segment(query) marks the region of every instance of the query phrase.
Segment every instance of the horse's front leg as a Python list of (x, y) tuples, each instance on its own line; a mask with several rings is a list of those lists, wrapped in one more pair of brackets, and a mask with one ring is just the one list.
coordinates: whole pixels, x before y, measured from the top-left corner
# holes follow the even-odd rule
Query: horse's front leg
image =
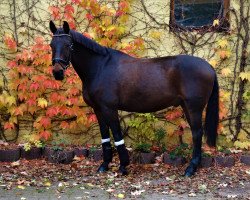
[(120, 165), (119, 170), (122, 174), (123, 175), (127, 175), (128, 173), (126, 167), (127, 166), (129, 165), (129, 155), (124, 143), (123, 136), (121, 130), (120, 124), (118, 116), (118, 112), (117, 110), (113, 110), (108, 108), (104, 108), (102, 111), (102, 113), (105, 118), (105, 120), (108, 125), (111, 129), (115, 142), (114, 141), (119, 157), (120, 161)]
[(95, 109), (95, 114), (96, 114), (99, 125), (102, 138), (101, 140), (102, 144), (103, 156), (103, 162), (100, 166), (97, 171), (99, 172), (103, 172), (108, 171), (108, 166), (111, 161), (112, 163), (112, 149), (110, 141), (109, 128), (104, 119), (100, 111), (99, 111)]

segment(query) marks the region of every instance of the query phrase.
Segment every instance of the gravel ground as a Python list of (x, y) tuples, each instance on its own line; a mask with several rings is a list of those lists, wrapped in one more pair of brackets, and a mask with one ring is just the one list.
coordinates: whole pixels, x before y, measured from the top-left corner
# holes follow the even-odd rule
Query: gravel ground
[[(21, 189), (15, 188), (11, 190), (4, 190), (2, 187), (0, 190), (0, 199), (3, 200), (54, 200), (59, 199), (63, 200), (86, 199), (94, 200), (123, 199), (118, 197), (116, 197), (111, 193), (101, 189), (97, 188), (87, 189), (83, 186), (79, 185), (69, 188), (66, 188), (62, 191), (58, 191), (58, 184), (54, 182), (53, 186), (45, 188), (25, 187), (25, 189)], [(228, 188), (218, 190), (216, 194), (209, 193), (203, 194), (194, 194), (190, 193), (178, 194), (175, 193), (171, 194), (158, 193), (147, 191), (140, 195), (136, 197), (128, 197), (124, 196), (124, 199), (129, 199), (152, 200), (176, 200), (180, 199), (189, 200), (200, 200), (233, 199), (250, 199), (250, 183), (245, 183), (244, 187)]]
[(182, 176), (186, 166), (175, 167), (159, 163), (148, 165), (141, 165), (131, 164), (129, 167), (130, 174), (126, 177), (120, 176), (117, 172), (118, 168), (117, 161), (111, 164), (109, 172), (100, 174), (95, 172), (101, 162), (94, 162), (88, 159), (77, 160), (70, 164), (52, 164), (43, 159), (29, 161), (23, 160), (13, 163), (0, 163), (0, 199), (14, 200), (18, 199), (23, 200), (35, 200), (42, 199), (46, 200), (53, 199), (93, 199), (97, 200), (116, 199), (162, 200), (167, 200), (188, 199), (193, 200), (212, 199), (231, 199), (250, 200), (250, 167), (237, 162), (232, 168), (224, 168), (216, 166), (198, 169), (196, 175), (191, 178), (187, 178)]

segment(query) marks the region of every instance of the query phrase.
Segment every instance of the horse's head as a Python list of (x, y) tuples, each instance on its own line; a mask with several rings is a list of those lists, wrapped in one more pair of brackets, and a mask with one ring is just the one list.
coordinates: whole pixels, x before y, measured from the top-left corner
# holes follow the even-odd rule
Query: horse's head
[(63, 28), (61, 28), (57, 29), (55, 25), (51, 20), (50, 23), (50, 29), (53, 34), (53, 36), (52, 40), (50, 44), (52, 50), (52, 54), (53, 76), (54, 76), (56, 80), (63, 80), (64, 76), (64, 72), (70, 64), (71, 60), (71, 56), (73, 44), (72, 38), (70, 34), (70, 29), (68, 23), (64, 21), (63, 26)]

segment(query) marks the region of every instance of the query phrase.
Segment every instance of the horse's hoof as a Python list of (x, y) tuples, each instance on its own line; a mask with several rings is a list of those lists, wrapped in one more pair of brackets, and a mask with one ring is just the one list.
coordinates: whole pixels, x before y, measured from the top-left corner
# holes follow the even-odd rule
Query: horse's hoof
[(124, 175), (122, 176), (128, 175), (128, 172), (125, 166), (120, 166), (119, 169), (119, 173), (120, 171), (121, 175)]
[(186, 177), (191, 177), (195, 174), (192, 172), (186, 171), (184, 175)]
[(185, 171), (184, 177), (185, 176), (186, 177), (190, 177), (194, 175), (196, 171), (196, 167), (191, 166), (187, 167), (187, 169)]
[(108, 165), (107, 163), (102, 163), (98, 169), (97, 172), (101, 173), (105, 172), (109, 170)]

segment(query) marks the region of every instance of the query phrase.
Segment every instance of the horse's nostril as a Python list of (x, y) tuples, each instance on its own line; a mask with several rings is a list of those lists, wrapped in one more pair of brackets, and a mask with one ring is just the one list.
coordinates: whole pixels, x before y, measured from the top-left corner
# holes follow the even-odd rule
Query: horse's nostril
[(63, 75), (65, 73), (63, 72), (65, 71), (61, 70), (59, 71), (60, 75)]
[(64, 78), (64, 70), (53, 70), (52, 73), (53, 71), (53, 76), (54, 76), (56, 80), (63, 80)]

